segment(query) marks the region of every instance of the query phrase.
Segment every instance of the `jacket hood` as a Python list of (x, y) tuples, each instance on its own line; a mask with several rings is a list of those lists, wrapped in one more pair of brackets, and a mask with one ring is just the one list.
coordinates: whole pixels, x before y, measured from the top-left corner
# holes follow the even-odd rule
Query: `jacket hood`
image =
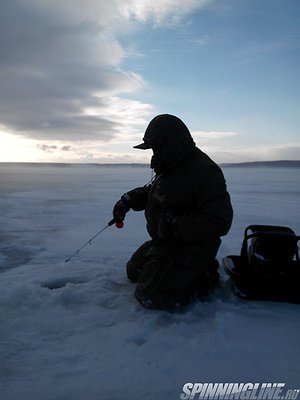
[(165, 148), (169, 151), (178, 151), (182, 150), (188, 146), (193, 146), (195, 145), (192, 138), (190, 133), (187, 127), (182, 120), (175, 116), (168, 114), (163, 114), (157, 116), (151, 120), (145, 132), (144, 138), (144, 142), (148, 144), (153, 150), (158, 149)]
[(169, 171), (173, 169), (190, 154), (195, 147), (195, 144), (187, 127), (182, 120), (175, 116), (167, 114), (163, 114), (155, 117), (149, 124), (145, 132), (144, 138), (145, 148), (152, 148), (153, 152), (153, 158), (152, 156), (151, 166), (155, 171), (157, 173)]

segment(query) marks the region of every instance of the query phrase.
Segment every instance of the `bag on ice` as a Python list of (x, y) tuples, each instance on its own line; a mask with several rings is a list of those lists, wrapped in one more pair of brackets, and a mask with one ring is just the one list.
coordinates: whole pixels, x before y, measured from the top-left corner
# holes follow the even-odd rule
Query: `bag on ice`
[(223, 265), (226, 272), (232, 279), (234, 292), (241, 297), (248, 299), (257, 299), (300, 303), (300, 265), (298, 247), (298, 240), (300, 240), (300, 236), (296, 236), (293, 230), (287, 227), (264, 225), (250, 225), (245, 229), (242, 247), (240, 255), (229, 255), (223, 259)]

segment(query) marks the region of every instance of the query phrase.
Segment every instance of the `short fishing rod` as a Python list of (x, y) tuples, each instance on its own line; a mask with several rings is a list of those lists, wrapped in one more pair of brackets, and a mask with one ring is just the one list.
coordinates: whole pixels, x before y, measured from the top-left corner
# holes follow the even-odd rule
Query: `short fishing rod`
[[(64, 261), (66, 262), (70, 261), (73, 257), (78, 255), (80, 251), (88, 245), (91, 245), (92, 241), (106, 229), (114, 224), (115, 224), (117, 228), (123, 228), (124, 224), (124, 222), (122, 221), (118, 221), (114, 219), (110, 220), (107, 225), (98, 232), (90, 239), (77, 250), (68, 258)], [(148, 186), (152, 184), (156, 177), (152, 175), (151, 179), (150, 180), (145, 186)]]
[(83, 245), (77, 250), (68, 258), (64, 261), (66, 262), (70, 261), (73, 257), (78, 255), (81, 250), (88, 245), (91, 245), (93, 240), (99, 235), (106, 229), (114, 224), (115, 224), (117, 228), (123, 228), (124, 224), (123, 221), (117, 221), (114, 219), (110, 220), (107, 225), (98, 232), (90, 239)]

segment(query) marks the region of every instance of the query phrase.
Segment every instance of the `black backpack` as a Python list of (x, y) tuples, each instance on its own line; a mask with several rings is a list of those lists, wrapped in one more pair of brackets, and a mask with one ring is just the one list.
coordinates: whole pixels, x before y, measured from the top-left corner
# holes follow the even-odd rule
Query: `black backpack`
[(298, 247), (298, 242), (300, 236), (296, 236), (293, 230), (287, 227), (264, 225), (250, 225), (245, 229), (243, 242), (240, 256), (231, 255), (223, 258), (223, 265), (226, 272), (232, 279), (234, 291), (237, 295), (247, 299), (256, 299), (300, 303), (300, 265)]

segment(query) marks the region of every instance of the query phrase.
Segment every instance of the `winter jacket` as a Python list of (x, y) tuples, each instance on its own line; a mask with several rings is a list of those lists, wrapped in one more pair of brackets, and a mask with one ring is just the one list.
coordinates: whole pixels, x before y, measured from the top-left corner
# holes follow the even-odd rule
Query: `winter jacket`
[(196, 146), (187, 127), (179, 118), (164, 113), (154, 118), (147, 127), (144, 137), (144, 144), (135, 147), (140, 148), (151, 148), (153, 152), (151, 166), (157, 174), (154, 182), (150, 187), (138, 188), (128, 193), (131, 208), (135, 210), (145, 210), (148, 232), (152, 239), (161, 240), (160, 230), (162, 225), (169, 224), (170, 234), (168, 239), (193, 243), (216, 239), (227, 234), (232, 223), (233, 213), (230, 199), (223, 174), (218, 165)]
[(172, 233), (171, 240), (189, 242), (194, 243), (213, 240), (227, 234), (232, 222), (233, 212), (230, 199), (223, 174), (220, 168), (204, 153), (200, 149), (193, 147), (186, 157), (177, 164), (175, 168), (168, 172), (159, 174), (151, 186), (135, 189), (127, 194), (133, 198), (132, 207), (135, 211), (144, 210), (147, 223), (147, 230), (152, 239), (159, 241), (159, 229), (162, 222), (169, 224)]
[(226, 189), (225, 179), (219, 167), (202, 152), (196, 148), (189, 157), (182, 162), (176, 169), (168, 174), (159, 176), (154, 184), (149, 194), (146, 206), (146, 215), (148, 232), (153, 239), (157, 231), (160, 218), (165, 218), (165, 214), (170, 214), (174, 238), (188, 242), (196, 242), (214, 239), (218, 237), (223, 236), (228, 233), (232, 220), (232, 209), (229, 196)]

